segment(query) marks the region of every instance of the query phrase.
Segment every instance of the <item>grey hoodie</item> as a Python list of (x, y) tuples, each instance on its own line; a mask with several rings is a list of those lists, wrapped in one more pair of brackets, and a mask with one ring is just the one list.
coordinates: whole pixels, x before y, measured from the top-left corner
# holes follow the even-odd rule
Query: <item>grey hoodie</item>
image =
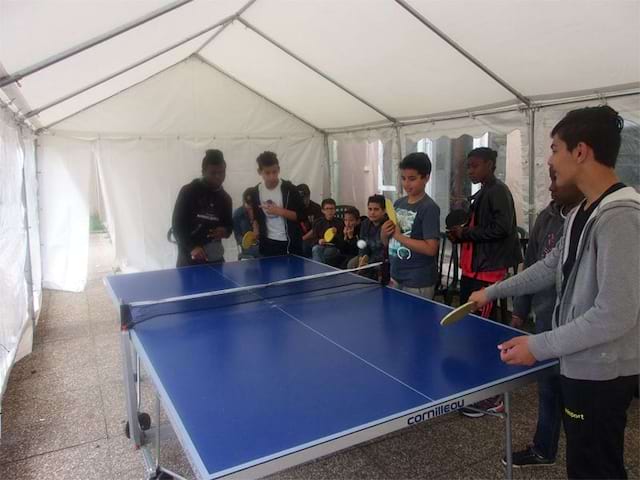
[(640, 284), (640, 195), (630, 186), (606, 196), (588, 219), (580, 238), (574, 266), (567, 280), (565, 291), (562, 292), (563, 275), (562, 267), (569, 250), (569, 235), (577, 210), (573, 210), (565, 222), (563, 239), (546, 257), (516, 276), (487, 288), (486, 293), (490, 300), (510, 296), (517, 296), (536, 293), (555, 284), (557, 296), (553, 320), (553, 330), (529, 337), (529, 349), (538, 361), (560, 357), (561, 374), (573, 379), (592, 380), (607, 380), (640, 373)]

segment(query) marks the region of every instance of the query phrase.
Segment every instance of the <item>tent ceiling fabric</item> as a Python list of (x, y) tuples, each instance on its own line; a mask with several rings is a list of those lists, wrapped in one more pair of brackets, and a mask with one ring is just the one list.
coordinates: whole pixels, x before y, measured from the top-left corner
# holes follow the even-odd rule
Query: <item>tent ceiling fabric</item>
[[(514, 94), (493, 79), (406, 10), (400, 3), (392, 0), (258, 0), (199, 53), (206, 61), (221, 68), (250, 88), (321, 129), (337, 129), (398, 119), (432, 116), (444, 112), (478, 109), (488, 105), (520, 103)], [(636, 0), (570, 0), (541, 2), (537, 0), (484, 0), (478, 3), (459, 0), (406, 0), (409, 5), (516, 91), (531, 99), (568, 96), (573, 92), (593, 92), (624, 87), (640, 88), (640, 2)], [(245, 0), (194, 0), (91, 48), (22, 79), (18, 88), (31, 111), (79, 90), (240, 12), (249, 2)], [(61, 0), (0, 1), (0, 65), (9, 75), (173, 3), (159, 0), (69, 2)], [(215, 31), (211, 32), (33, 117), (35, 125), (47, 126), (117, 93), (196, 53)], [(309, 68), (242, 23), (246, 21), (315, 69)]]
[(55, 127), (58, 133), (99, 132), (101, 136), (187, 136), (208, 138), (212, 136), (211, 125), (217, 125), (215, 135), (219, 137), (245, 136), (260, 137), (302, 136), (309, 137), (316, 133), (313, 128), (303, 124), (289, 115), (284, 115), (275, 106), (246, 89), (196, 58), (192, 58), (174, 66), (146, 81), (100, 104), (100, 108), (92, 108), (73, 116)]

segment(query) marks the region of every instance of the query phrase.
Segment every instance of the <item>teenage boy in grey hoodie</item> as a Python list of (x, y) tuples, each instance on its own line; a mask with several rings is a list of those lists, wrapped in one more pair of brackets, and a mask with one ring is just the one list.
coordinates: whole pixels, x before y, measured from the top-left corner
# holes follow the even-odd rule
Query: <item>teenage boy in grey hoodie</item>
[[(536, 430), (532, 444), (525, 449), (513, 453), (513, 467), (555, 465), (562, 416), (560, 386), (560, 376), (554, 373), (538, 381), (538, 418)], [(574, 184), (558, 187), (554, 170), (550, 167), (549, 172), (551, 183), (549, 189), (553, 201), (539, 214), (531, 231), (524, 264), (527, 268), (546, 257), (553, 249), (562, 236), (565, 218), (585, 197)], [(552, 320), (556, 297), (556, 289), (552, 286), (533, 295), (526, 295), (515, 298), (511, 326), (521, 328), (532, 310), (535, 314), (535, 332), (540, 333), (552, 330)]]
[(640, 275), (640, 195), (632, 188), (620, 183), (614, 169), (621, 141), (622, 118), (608, 106), (584, 108), (570, 112), (553, 128), (549, 165), (555, 169), (558, 187), (574, 183), (586, 198), (570, 215), (565, 223), (563, 239), (544, 259), (510, 279), (474, 293), (469, 298), (479, 306), (497, 298), (535, 293), (555, 284), (557, 294), (552, 330), (532, 336), (515, 337), (498, 346), (503, 362), (515, 365), (532, 365), (537, 361), (558, 357), (560, 362), (563, 420), (567, 441), (567, 474), (569, 478), (627, 478), (623, 456), (627, 409), (637, 388), (640, 369), (639, 341), (640, 291), (638, 284)]

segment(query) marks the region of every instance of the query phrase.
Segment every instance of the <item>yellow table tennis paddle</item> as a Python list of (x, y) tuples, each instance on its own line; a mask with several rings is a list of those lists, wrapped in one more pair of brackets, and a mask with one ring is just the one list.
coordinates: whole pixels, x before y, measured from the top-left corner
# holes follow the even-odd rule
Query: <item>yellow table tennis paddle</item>
[(253, 231), (249, 231), (244, 234), (244, 235), (242, 239), (241, 245), (244, 250), (248, 249), (253, 246), (257, 244), (257, 239), (255, 234)]
[(331, 243), (332, 241), (335, 237), (336, 233), (336, 229), (334, 227), (327, 229), (324, 234), (323, 237), (326, 243)]
[(476, 310), (475, 302), (468, 302), (453, 310), (442, 318), (440, 322), (441, 326), (447, 326), (452, 324), (460, 320), (470, 313)]
[(390, 199), (386, 198), (385, 203), (385, 207), (386, 213), (389, 219), (390, 220), (396, 225), (398, 225), (398, 222), (396, 213), (394, 208), (393, 203)]

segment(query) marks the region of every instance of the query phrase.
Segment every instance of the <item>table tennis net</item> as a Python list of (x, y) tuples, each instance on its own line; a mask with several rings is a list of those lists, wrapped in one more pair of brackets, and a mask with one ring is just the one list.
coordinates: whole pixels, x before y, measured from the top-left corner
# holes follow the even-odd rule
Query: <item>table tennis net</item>
[(142, 322), (165, 316), (196, 311), (211, 311), (214, 315), (216, 310), (244, 304), (272, 301), (276, 304), (278, 299), (309, 298), (324, 296), (330, 303), (332, 295), (337, 295), (354, 290), (369, 288), (379, 288), (380, 283), (354, 273), (341, 271), (320, 275), (316, 275), (291, 279), (264, 284), (233, 288), (226, 290), (206, 292), (200, 294), (145, 302), (138, 302), (123, 306), (122, 317), (123, 324), (130, 328)]

